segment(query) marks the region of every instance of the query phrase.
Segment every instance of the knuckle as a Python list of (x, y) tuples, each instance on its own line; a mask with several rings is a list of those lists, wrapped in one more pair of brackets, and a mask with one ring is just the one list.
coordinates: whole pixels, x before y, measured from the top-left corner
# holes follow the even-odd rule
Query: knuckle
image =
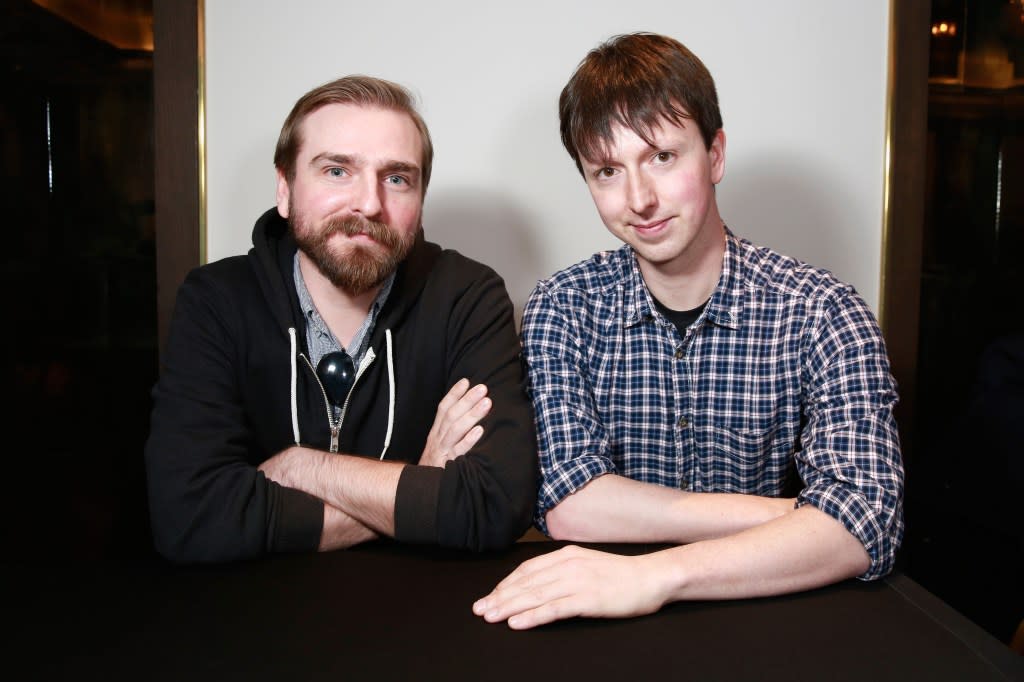
[(569, 615), (564, 601), (560, 600), (545, 604), (542, 608), (548, 620), (557, 620), (565, 618)]

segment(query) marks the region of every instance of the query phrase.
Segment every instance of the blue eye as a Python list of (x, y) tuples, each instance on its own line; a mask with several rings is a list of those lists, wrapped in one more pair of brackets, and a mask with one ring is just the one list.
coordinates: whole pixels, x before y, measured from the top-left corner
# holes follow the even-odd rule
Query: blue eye
[(345, 169), (338, 167), (332, 167), (327, 170), (328, 174), (332, 177), (342, 177), (345, 173)]
[(391, 175), (386, 177), (386, 183), (396, 185), (404, 184), (408, 184), (407, 181), (404, 177), (396, 175)]

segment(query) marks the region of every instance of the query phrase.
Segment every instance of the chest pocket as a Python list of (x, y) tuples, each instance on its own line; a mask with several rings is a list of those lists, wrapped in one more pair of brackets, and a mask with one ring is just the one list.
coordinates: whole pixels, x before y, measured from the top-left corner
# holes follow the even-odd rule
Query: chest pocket
[(701, 476), (704, 492), (729, 492), (764, 495), (778, 495), (785, 486), (792, 466), (792, 456), (796, 446), (795, 441), (784, 428), (753, 431), (741, 431), (710, 425), (699, 432), (698, 457), (701, 464)]

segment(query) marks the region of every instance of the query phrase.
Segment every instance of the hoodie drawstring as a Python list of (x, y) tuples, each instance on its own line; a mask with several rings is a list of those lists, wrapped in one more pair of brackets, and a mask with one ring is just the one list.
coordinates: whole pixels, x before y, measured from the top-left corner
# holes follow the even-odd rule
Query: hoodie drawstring
[(379, 459), (383, 460), (391, 441), (394, 423), (395, 399), (396, 391), (395, 384), (392, 339), (391, 329), (386, 329), (385, 332), (387, 348), (387, 359), (389, 386), (388, 424), (385, 439), (384, 446)]
[(292, 425), (294, 441), (296, 445), (300, 445), (300, 436), (297, 411), (297, 350), (296, 329), (290, 326), (289, 331), (291, 353), (290, 358), (291, 379), (290, 390), (290, 404)]

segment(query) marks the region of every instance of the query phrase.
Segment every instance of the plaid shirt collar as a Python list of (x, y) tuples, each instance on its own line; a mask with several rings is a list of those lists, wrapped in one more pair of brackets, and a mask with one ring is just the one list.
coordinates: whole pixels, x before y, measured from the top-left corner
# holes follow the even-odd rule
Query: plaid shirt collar
[[(726, 244), (721, 275), (718, 283), (701, 317), (711, 323), (733, 329), (741, 328), (745, 319), (744, 288), (744, 264), (741, 257), (739, 240), (726, 226), (724, 230)], [(642, 274), (634, 251), (628, 245), (624, 247), (629, 253), (628, 268), (623, 277), (615, 286), (623, 286), (623, 301), (624, 325), (629, 328), (660, 315), (656, 309)]]

